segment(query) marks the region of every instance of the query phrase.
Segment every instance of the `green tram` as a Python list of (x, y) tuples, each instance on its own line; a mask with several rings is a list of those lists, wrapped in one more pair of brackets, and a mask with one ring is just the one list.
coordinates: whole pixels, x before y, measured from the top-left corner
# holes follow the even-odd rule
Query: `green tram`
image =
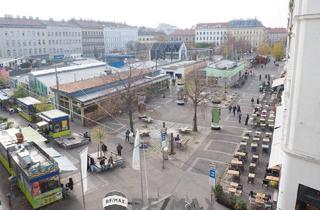
[(62, 193), (62, 189), (60, 185), (60, 171), (57, 162), (46, 153), (43, 149), (46, 139), (33, 129), (30, 127), (26, 127), (19, 130), (14, 128), (0, 132), (0, 161), (4, 166), (11, 176), (11, 180), (16, 180), (16, 183), (34, 209), (37, 209), (44, 206), (59, 200), (63, 198)]

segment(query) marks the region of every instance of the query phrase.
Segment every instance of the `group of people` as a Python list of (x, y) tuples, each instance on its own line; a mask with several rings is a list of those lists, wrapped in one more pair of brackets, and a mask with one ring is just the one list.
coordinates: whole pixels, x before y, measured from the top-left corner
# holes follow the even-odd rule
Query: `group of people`
[[(241, 109), (240, 105), (233, 105), (233, 107), (230, 103), (229, 108), (229, 113), (231, 113), (232, 112), (235, 117), (237, 113), (238, 118), (238, 122), (241, 123), (242, 117)], [(246, 117), (245, 121), (245, 125), (248, 125), (249, 118), (249, 114), (247, 114)]]

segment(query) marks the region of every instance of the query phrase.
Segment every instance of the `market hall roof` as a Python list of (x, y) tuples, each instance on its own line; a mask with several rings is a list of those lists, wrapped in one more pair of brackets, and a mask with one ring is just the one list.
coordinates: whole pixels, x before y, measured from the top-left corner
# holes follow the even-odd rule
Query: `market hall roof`
[[(120, 78), (123, 80), (128, 79), (130, 74), (130, 70), (126, 71), (124, 71), (111, 75), (102, 76), (83, 80), (75, 82), (59, 85), (59, 91), (61, 91), (67, 93), (73, 93), (84, 90), (106, 85), (120, 80)], [(152, 70), (148, 69), (133, 69), (135, 70), (131, 70), (131, 77), (136, 77), (150, 73), (152, 73)], [(52, 88), (56, 90), (56, 86)]]
[(153, 44), (151, 48), (151, 51), (157, 51), (174, 52), (178, 52), (180, 48), (183, 44), (183, 42), (157, 42)]
[(239, 64), (239, 65), (233, 68), (227, 69), (220, 69), (212, 67), (208, 66), (210, 67), (205, 68), (206, 73), (207, 77), (214, 77), (218, 78), (220, 77), (224, 78), (228, 78), (232, 77), (237, 74), (241, 71), (245, 69), (245, 65), (243, 64)]

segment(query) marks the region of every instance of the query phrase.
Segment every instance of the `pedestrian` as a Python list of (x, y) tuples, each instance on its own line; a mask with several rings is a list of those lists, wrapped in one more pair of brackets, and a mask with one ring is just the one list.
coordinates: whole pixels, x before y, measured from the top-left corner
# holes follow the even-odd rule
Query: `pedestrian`
[(257, 104), (261, 103), (260, 102), (258, 97), (257, 100)]
[(249, 119), (249, 114), (248, 113), (245, 120), (245, 124), (247, 127)]
[(107, 154), (107, 150), (108, 150), (106, 145), (104, 144), (102, 144), (101, 147), (101, 149), (103, 153), (103, 157), (105, 157), (106, 152)]
[(260, 73), (259, 78), (259, 80), (260, 82), (262, 77)]
[(253, 106), (254, 103), (254, 98), (252, 96), (251, 102)]
[(269, 78), (268, 77), (267, 73), (266, 75), (265, 73), (265, 79)]
[(117, 149), (117, 153), (120, 157), (122, 155), (121, 152), (123, 148), (121, 144), (119, 142), (116, 149)]
[(242, 115), (240, 111), (238, 118), (239, 118), (239, 123), (241, 123), (241, 121)]
[(240, 105), (237, 105), (237, 114), (241, 113), (241, 110)]
[(233, 113), (234, 117), (236, 113), (236, 109), (237, 109), (235, 105), (233, 107)]
[(73, 180), (70, 176), (69, 181), (66, 185), (66, 189), (67, 188), (71, 190), (73, 190), (74, 184)]
[(125, 141), (128, 142), (129, 142), (130, 131), (128, 128), (125, 134)]
[(229, 108), (229, 113), (231, 113), (232, 109), (232, 105), (230, 103)]

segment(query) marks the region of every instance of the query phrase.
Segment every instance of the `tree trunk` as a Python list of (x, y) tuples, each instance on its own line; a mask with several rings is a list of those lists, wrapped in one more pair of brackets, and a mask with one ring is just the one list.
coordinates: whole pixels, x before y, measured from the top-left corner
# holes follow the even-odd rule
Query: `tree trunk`
[(135, 135), (134, 131), (133, 118), (133, 113), (131, 109), (131, 108), (130, 106), (128, 112), (129, 118), (130, 128), (133, 133), (133, 135)]
[(193, 131), (196, 132), (198, 131), (197, 124), (197, 105), (195, 102), (194, 106), (194, 110), (193, 125)]

